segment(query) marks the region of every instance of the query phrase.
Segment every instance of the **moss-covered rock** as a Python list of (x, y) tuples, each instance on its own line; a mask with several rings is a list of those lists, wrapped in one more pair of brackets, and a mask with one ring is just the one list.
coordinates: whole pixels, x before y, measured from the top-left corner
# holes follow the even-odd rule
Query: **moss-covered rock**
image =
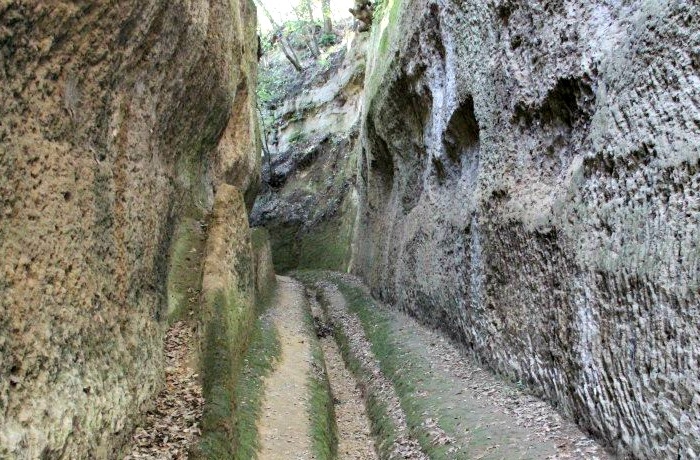
[(252, 228), (251, 235), (256, 294), (256, 302), (265, 302), (272, 293), (276, 280), (272, 257), (272, 251), (270, 242), (269, 233), (265, 228)]
[(235, 411), (233, 394), (255, 314), (255, 279), (253, 251), (243, 196), (234, 186), (222, 185), (217, 190), (209, 227), (203, 270), (201, 311), (198, 316), (200, 321), (202, 355), (201, 368), (205, 401), (201, 442), (192, 453), (195, 458), (220, 459), (233, 459)]
[(0, 231), (0, 458), (105, 458), (116, 456), (153, 396), (163, 386), (163, 335), (169, 319), (198, 304), (201, 249), (206, 239), (206, 217), (220, 184), (235, 184), (251, 198), (255, 194), (260, 160), (253, 98), (256, 72), (255, 8), (250, 0), (138, 0), (77, 2), (65, 0), (6, 0), (0, 10)]
[(691, 18), (700, 14), (700, 6), (686, 2), (633, 2), (612, 4), (572, 0), (567, 2), (508, 1), (430, 2), (419, 0), (388, 0), (382, 18), (377, 18), (371, 35), (361, 126), (358, 181), (359, 207), (352, 266), (380, 297), (445, 332), (497, 372), (524, 383), (627, 458), (696, 457), (700, 407), (688, 399), (700, 385), (695, 358), (698, 353), (699, 253), (695, 235), (700, 214), (697, 202), (700, 162), (699, 105), (686, 96), (697, 89), (697, 56), (688, 50), (700, 47), (700, 31)]
[(206, 240), (206, 233), (203, 227), (205, 222), (187, 217), (181, 220), (175, 229), (171, 250), (167, 284), (168, 307), (167, 312), (169, 319), (174, 320), (182, 317), (183, 313), (198, 306), (202, 280), (202, 267), (204, 259), (204, 247)]

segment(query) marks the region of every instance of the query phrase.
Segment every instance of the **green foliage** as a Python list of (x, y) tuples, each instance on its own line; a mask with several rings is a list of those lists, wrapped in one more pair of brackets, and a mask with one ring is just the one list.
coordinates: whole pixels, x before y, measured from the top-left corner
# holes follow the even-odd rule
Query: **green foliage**
[[(285, 94), (287, 86), (292, 80), (293, 76), (286, 67), (272, 65), (264, 66), (260, 65), (258, 73), (258, 82), (256, 91), (259, 101), (264, 105), (281, 100)], [(264, 121), (268, 127), (274, 120), (271, 118)]]
[(319, 42), (319, 46), (324, 47), (329, 47), (337, 43), (338, 37), (334, 34), (324, 34), (320, 37)]
[(269, 33), (260, 35), (260, 39), (262, 48), (263, 55), (273, 50), (275, 45), (272, 42), (273, 37), (273, 33), (271, 32)]

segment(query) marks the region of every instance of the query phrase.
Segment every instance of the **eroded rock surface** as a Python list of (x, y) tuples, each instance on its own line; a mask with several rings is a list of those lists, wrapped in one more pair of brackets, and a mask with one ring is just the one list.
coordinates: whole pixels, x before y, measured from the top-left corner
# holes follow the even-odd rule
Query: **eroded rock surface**
[[(345, 270), (350, 262), (350, 246), (356, 213), (357, 199), (354, 188), (356, 155), (365, 61), (366, 39), (350, 32), (342, 43), (329, 53), (327, 70), (319, 71), (316, 62), (297, 78), (296, 84), (290, 85), (284, 98), (269, 109), (272, 120), (267, 140), (271, 153), (271, 162), (262, 164), (262, 177), (265, 182), (251, 212), (251, 225), (265, 227), (270, 232), (273, 258), (276, 270), (281, 273), (296, 268), (320, 268)], [(282, 61), (279, 65), (290, 65)]]
[(360, 225), (355, 239), (354, 267), (381, 297), (446, 332), (493, 369), (531, 387), (626, 458), (694, 458), (700, 455), (700, 341), (698, 225), (700, 221), (700, 57), (699, 7), (692, 2), (478, 1), (464, 2), (396, 1), (388, 2), (383, 20), (374, 27), (367, 67), (359, 175)]
[[(115, 456), (147, 401), (163, 383), (162, 339), (167, 316), (177, 310), (186, 294), (187, 283), (165, 283), (175, 269), (190, 270), (190, 256), (201, 259), (192, 241), (180, 242), (179, 235), (199, 232), (198, 239), (206, 239), (206, 218), (221, 183), (236, 185), (252, 201), (258, 180), (259, 159), (254, 108), (256, 46), (254, 6), (246, 0), (50, 1), (8, 1), (0, 4), (0, 354), (0, 458), (105, 458)], [(201, 266), (192, 269), (201, 282)]]

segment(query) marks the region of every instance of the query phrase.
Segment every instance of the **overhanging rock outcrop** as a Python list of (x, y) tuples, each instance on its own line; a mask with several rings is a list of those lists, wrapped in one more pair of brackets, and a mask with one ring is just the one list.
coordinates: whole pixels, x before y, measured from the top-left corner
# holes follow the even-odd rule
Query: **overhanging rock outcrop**
[(169, 318), (176, 316), (201, 280), (201, 250), (207, 237), (206, 218), (222, 184), (235, 185), (251, 202), (258, 182), (259, 154), (254, 101), (256, 50), (254, 5), (246, 0), (141, 0), (77, 2), (58, 0), (29, 2), (9, 0), (0, 6), (0, 299), (0, 458), (114, 458), (153, 393), (162, 385), (162, 335)]
[(329, 69), (317, 71), (319, 64), (314, 62), (306, 72), (300, 76), (299, 86), (291, 90), (271, 113), (272, 124), (268, 142), (273, 153), (270, 163), (263, 165), (263, 178), (269, 187), (262, 188), (251, 213), (251, 224), (269, 230), (273, 259), (277, 272), (284, 272), (294, 269), (329, 269), (345, 271), (351, 262), (350, 246), (356, 214), (357, 197), (354, 186), (357, 157), (357, 142), (365, 63), (366, 37), (348, 32), (344, 40), (328, 57)]
[(624, 456), (640, 458), (694, 458), (700, 454), (699, 297), (700, 253), (697, 236), (700, 222), (700, 38), (699, 7), (691, 2), (674, 2), (496, 1), (444, 2), (392, 0), (374, 26), (366, 80), (359, 174), (360, 208), (353, 255), (356, 269), (380, 296), (445, 331), (497, 371), (538, 391), (564, 412)]

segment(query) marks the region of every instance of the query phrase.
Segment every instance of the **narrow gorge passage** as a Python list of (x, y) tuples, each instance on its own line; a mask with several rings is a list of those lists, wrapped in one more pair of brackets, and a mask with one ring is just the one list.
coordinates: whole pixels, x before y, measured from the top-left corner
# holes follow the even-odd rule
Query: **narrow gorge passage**
[(0, 0), (0, 460), (294, 459), (470, 460), (481, 459), (700, 460), (700, 0)]
[(311, 367), (311, 353), (309, 339), (304, 323), (304, 297), (302, 287), (296, 281), (286, 277), (278, 276), (278, 301), (270, 314), (277, 329), (281, 348), (280, 358), (275, 369), (264, 381), (264, 391), (263, 408), (258, 429), (261, 447), (259, 458), (273, 460), (302, 460), (312, 458), (311, 453), (310, 424), (307, 410), (308, 400), (307, 382)]

